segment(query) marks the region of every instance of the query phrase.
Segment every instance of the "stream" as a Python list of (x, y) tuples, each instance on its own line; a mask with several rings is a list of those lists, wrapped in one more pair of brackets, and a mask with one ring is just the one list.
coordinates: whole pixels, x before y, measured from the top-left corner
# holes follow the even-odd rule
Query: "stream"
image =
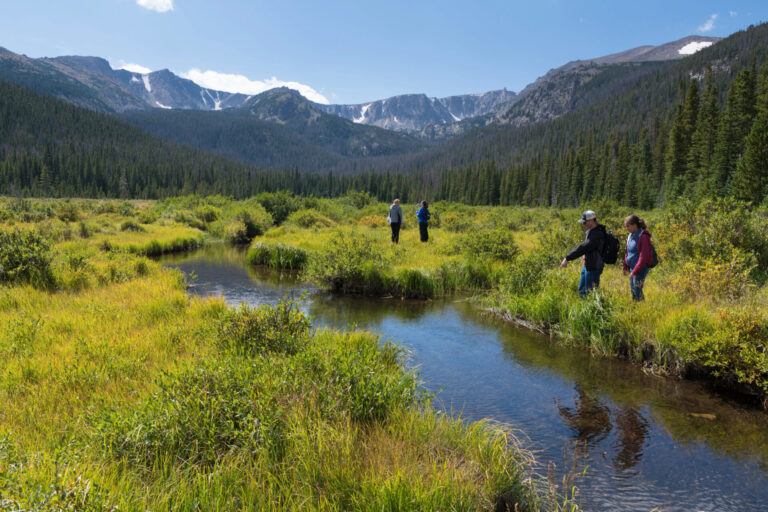
[(407, 348), (407, 367), (417, 370), (425, 388), (434, 394), (435, 408), (471, 421), (488, 419), (510, 425), (526, 448), (535, 452), (538, 473), (561, 480), (564, 474), (575, 475), (579, 504), (588, 511), (768, 511), (768, 414), (697, 381), (684, 381), (645, 374), (640, 367), (618, 359), (595, 357), (581, 349), (559, 345), (545, 337), (495, 319), (464, 298), (427, 301), (409, 301), (328, 295), (298, 281), (295, 275), (247, 265), (242, 251), (224, 246), (210, 246), (192, 253), (161, 257), (162, 264), (178, 268), (191, 276), (190, 293), (221, 296), (230, 304), (248, 303), (252, 305), (274, 303), (286, 296), (296, 298), (315, 326), (369, 329)]

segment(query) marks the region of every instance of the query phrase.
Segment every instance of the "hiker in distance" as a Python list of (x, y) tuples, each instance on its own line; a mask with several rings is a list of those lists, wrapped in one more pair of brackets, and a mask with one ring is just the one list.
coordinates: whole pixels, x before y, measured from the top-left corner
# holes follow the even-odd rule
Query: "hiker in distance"
[(595, 212), (587, 209), (582, 215), (578, 222), (586, 228), (585, 241), (567, 253), (559, 266), (566, 268), (569, 262), (583, 256), (583, 266), (580, 278), (578, 291), (580, 296), (584, 297), (594, 288), (599, 288), (600, 278), (604, 266), (603, 251), (606, 241), (606, 229), (604, 225), (598, 224)]
[(633, 214), (625, 218), (624, 225), (629, 233), (626, 248), (626, 253), (623, 266), (623, 273), (630, 276), (630, 288), (633, 300), (638, 301), (644, 301), (643, 287), (645, 279), (650, 269), (654, 264), (653, 251), (651, 240), (651, 234), (647, 231), (647, 227), (644, 220)]
[(422, 200), (421, 203), (421, 207), (416, 214), (419, 222), (420, 238), (421, 242), (428, 242), (428, 223), (431, 216), (428, 208), (428, 204), (426, 200)]
[(394, 199), (393, 204), (389, 208), (389, 213), (387, 219), (392, 231), (391, 237), (392, 243), (399, 244), (399, 233), (404, 221), (402, 209), (400, 208), (400, 199)]

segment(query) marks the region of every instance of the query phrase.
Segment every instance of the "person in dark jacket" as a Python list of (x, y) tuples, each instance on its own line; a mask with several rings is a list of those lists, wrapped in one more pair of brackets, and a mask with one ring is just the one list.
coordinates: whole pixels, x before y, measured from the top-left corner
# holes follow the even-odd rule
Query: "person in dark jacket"
[(652, 264), (653, 257), (652, 253), (651, 234), (647, 231), (647, 227), (644, 221), (636, 215), (630, 215), (624, 219), (624, 224), (629, 233), (627, 241), (627, 249), (623, 265), (624, 269), (624, 275), (630, 274), (630, 287), (633, 300), (638, 301), (643, 301), (644, 297), (643, 288), (645, 279), (650, 269), (649, 265)]
[(394, 199), (393, 203), (390, 207), (388, 217), (387, 219), (390, 225), (392, 233), (391, 237), (392, 243), (399, 244), (399, 234), (403, 221), (403, 213), (401, 208), (399, 199)]
[(426, 200), (421, 201), (421, 207), (416, 214), (419, 222), (420, 238), (421, 242), (428, 242), (428, 223), (431, 215), (428, 209), (428, 204)]
[(600, 278), (604, 265), (602, 254), (606, 239), (606, 229), (604, 225), (598, 224), (595, 212), (587, 209), (582, 215), (578, 222), (586, 228), (585, 241), (569, 252), (561, 262), (561, 267), (567, 267), (569, 261), (582, 257), (583, 263), (578, 290), (581, 297), (585, 297), (592, 289), (599, 287)]

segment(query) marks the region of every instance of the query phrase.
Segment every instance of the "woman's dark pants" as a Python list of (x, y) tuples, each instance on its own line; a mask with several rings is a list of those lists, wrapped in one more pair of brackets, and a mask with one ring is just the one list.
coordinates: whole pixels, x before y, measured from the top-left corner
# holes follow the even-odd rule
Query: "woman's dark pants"
[(427, 242), (428, 240), (428, 223), (419, 223), (420, 236), (421, 242)]
[(393, 243), (399, 243), (399, 232), (401, 227), (401, 223), (399, 222), (392, 222), (390, 225), (392, 231), (392, 235), (391, 238)]

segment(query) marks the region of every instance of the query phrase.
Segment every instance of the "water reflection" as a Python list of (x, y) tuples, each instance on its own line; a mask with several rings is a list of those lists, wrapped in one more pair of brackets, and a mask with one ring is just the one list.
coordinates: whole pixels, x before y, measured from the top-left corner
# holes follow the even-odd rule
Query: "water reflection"
[[(382, 333), (384, 337), (405, 344), (427, 387), (436, 394), (435, 406), (473, 420), (488, 417), (511, 424), (526, 433), (543, 464), (562, 463), (564, 446), (577, 456), (578, 471), (586, 471), (586, 477), (578, 481), (584, 506), (590, 510), (730, 510), (764, 510), (768, 499), (768, 414), (717, 394), (702, 383), (667, 379), (643, 373), (638, 367), (616, 359), (594, 357), (586, 352), (551, 343), (548, 339), (492, 319), (464, 300), (415, 302), (313, 294), (301, 303), (316, 324), (343, 328), (352, 325)], [(211, 248), (202, 253), (163, 260), (197, 276), (192, 293), (222, 295), (230, 302), (273, 303), (287, 294), (295, 296), (312, 289), (298, 281), (295, 274), (276, 273), (243, 264), (243, 253), (224, 248)]]
[(558, 410), (566, 425), (571, 428), (577, 441), (584, 441), (585, 446), (592, 445), (606, 437), (612, 428), (610, 411), (608, 407), (602, 404), (596, 396), (583, 389), (580, 384), (575, 384), (577, 396), (574, 407), (565, 407), (558, 404)]
[(613, 460), (614, 466), (618, 471), (625, 471), (635, 466), (641, 459), (643, 452), (643, 446), (646, 440), (648, 433), (648, 423), (642, 415), (637, 409), (626, 407), (618, 407), (614, 415), (616, 428), (619, 433), (619, 442), (617, 448), (617, 453)]

